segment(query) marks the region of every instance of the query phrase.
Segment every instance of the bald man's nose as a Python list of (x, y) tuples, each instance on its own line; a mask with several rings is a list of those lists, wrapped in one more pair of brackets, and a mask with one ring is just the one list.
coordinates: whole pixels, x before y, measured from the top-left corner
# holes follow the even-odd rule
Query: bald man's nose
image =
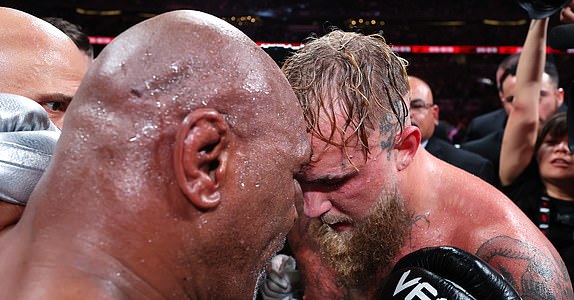
[(328, 195), (324, 193), (315, 191), (308, 191), (303, 193), (304, 199), (304, 212), (307, 216), (312, 218), (321, 216), (323, 214), (328, 211), (332, 208), (332, 202), (328, 199)]

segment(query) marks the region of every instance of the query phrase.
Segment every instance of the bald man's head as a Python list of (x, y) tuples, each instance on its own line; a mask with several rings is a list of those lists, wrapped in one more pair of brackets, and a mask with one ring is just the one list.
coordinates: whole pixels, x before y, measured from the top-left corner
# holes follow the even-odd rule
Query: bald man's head
[(438, 118), (439, 110), (438, 106), (434, 104), (433, 95), (429, 85), (418, 77), (409, 76), (410, 96), (410, 113), (412, 124), (418, 126), (422, 135), (422, 141), (425, 141), (432, 137), (436, 125), (438, 125), (439, 117)]
[[(65, 124), (51, 164), (33, 196), (50, 198), (49, 206), (61, 214), (63, 206), (85, 225), (92, 217), (97, 224), (105, 224), (116, 233), (103, 237), (119, 244), (124, 234), (134, 241), (133, 235), (155, 234), (153, 247), (176, 266), (177, 272), (184, 272), (173, 278), (194, 278), (188, 283), (208, 290), (214, 298), (243, 298), (245, 289), (253, 290), (255, 282), (267, 260), (280, 248), (297, 215), (294, 203), (303, 196), (294, 176), (309, 159), (310, 149), (302, 113), (292, 89), (274, 61), (247, 36), (223, 20), (198, 11), (173, 11), (149, 19), (130, 28), (105, 47), (92, 64), (68, 110)], [(70, 200), (70, 186), (75, 196)], [(231, 281), (220, 278), (242, 278)]]
[(23, 12), (11, 8), (0, 7), (0, 72), (3, 77), (0, 83), (0, 92), (16, 94), (30, 98), (41, 104), (49, 114), (53, 122), (61, 127), (63, 120), (63, 115), (89, 65), (89, 60), (77, 47), (70, 38), (61, 31), (45, 21)]
[[(290, 130), (290, 121), (299, 119), (300, 113), (288, 83), (272, 59), (242, 32), (221, 19), (196, 11), (174, 11), (143, 22), (129, 29), (109, 44), (100, 54), (85, 78), (74, 102), (70, 107), (70, 135), (79, 130), (97, 133), (104, 140), (98, 140), (97, 145), (103, 145), (112, 137), (112, 147), (131, 147), (130, 138), (137, 137), (138, 143), (155, 144), (156, 133), (165, 127), (175, 129), (187, 114), (199, 108), (211, 108), (224, 115), (233, 132), (243, 137), (259, 138), (271, 133), (270, 128), (278, 130), (273, 136)], [(116, 139), (122, 139), (126, 144), (122, 144)]]
[[(225, 113), (229, 111), (235, 115), (250, 116), (244, 121), (262, 120), (263, 116), (255, 112), (271, 108), (267, 102), (260, 99), (275, 99), (270, 103), (284, 105), (292, 95), (290, 91), (282, 91), (281, 97), (269, 95), (271, 90), (276, 91), (285, 84), (283, 77), (278, 77), (272, 61), (259, 47), (240, 31), (222, 20), (199, 12), (183, 11), (169, 12), (161, 18), (154, 18), (143, 22), (125, 32), (104, 49), (100, 55), (104, 58), (97, 60), (92, 70), (86, 77), (88, 82), (83, 88), (78, 101), (88, 105), (95, 105), (99, 101), (105, 104), (107, 110), (116, 108), (122, 111), (129, 107), (138, 109), (129, 113), (130, 117), (143, 114), (149, 116), (148, 110), (167, 110), (161, 117), (177, 111), (183, 114), (200, 107), (215, 107)], [(260, 128), (253, 128), (247, 123), (237, 123), (233, 128), (242, 129), (244, 134), (255, 134)], [(101, 116), (90, 111), (91, 115), (96, 117)]]

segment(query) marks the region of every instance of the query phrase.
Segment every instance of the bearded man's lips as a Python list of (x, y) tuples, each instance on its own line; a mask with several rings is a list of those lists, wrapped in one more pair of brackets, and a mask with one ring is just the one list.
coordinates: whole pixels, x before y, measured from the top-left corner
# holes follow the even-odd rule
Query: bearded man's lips
[(348, 222), (337, 222), (339, 223), (329, 224), (329, 225), (333, 230), (337, 232), (341, 232), (349, 230), (352, 226), (352, 224)]
[(321, 221), (325, 224), (327, 225), (333, 230), (337, 232), (342, 232), (350, 230), (353, 226), (353, 224), (352, 220), (348, 217), (340, 215), (325, 215), (321, 217)]

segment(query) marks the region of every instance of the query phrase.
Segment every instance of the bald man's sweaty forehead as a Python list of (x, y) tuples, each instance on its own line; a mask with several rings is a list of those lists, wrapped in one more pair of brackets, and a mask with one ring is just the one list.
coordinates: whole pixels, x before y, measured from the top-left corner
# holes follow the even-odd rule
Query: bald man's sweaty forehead
[[(274, 93), (290, 90), (288, 83), (272, 59), (243, 33), (223, 20), (198, 12), (168, 12), (169, 17), (151, 18), (127, 30), (103, 50), (88, 77), (98, 76), (97, 80), (89, 80), (91, 85), (98, 84), (101, 93), (111, 92), (115, 98), (144, 97), (160, 97), (164, 94), (188, 104), (187, 109), (192, 109), (194, 104), (208, 103), (215, 99), (225, 100), (226, 105), (249, 105), (238, 100), (244, 98), (249, 100), (258, 99), (254, 106), (264, 105), (262, 98), (274, 98), (270, 103), (284, 102), (286, 96), (277, 97)], [(244, 107), (236, 111), (246, 111)]]

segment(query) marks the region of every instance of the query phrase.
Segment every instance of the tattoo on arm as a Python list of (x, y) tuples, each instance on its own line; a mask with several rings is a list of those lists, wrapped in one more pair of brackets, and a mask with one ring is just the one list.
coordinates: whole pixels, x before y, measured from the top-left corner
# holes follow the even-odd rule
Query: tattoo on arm
[(571, 283), (568, 273), (564, 264), (559, 257), (550, 257), (539, 249), (526, 242), (506, 236), (499, 236), (490, 239), (483, 244), (477, 251), (476, 255), (484, 260), (500, 272), (509, 283), (516, 289), (523, 299), (574, 299)]

